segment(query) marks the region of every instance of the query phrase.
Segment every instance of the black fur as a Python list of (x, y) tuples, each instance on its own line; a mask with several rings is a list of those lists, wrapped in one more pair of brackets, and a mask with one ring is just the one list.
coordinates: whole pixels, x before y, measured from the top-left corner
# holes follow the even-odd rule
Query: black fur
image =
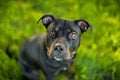
[(76, 50), (77, 50), (80, 44), (80, 40), (81, 34), (87, 30), (89, 26), (92, 27), (87, 21), (81, 20), (73, 20), (75, 21), (59, 19), (54, 17), (55, 16), (49, 15), (45, 15), (39, 19), (37, 23), (39, 23), (40, 19), (47, 30), (47, 32), (43, 34), (34, 36), (29, 39), (25, 42), (21, 48), (19, 59), (19, 60), (23, 73), (25, 77), (25, 79), (34, 80), (39, 80), (39, 73), (40, 69), (45, 75), (47, 80), (54, 80), (55, 76), (59, 74), (62, 70), (67, 70), (73, 62), (76, 54)]

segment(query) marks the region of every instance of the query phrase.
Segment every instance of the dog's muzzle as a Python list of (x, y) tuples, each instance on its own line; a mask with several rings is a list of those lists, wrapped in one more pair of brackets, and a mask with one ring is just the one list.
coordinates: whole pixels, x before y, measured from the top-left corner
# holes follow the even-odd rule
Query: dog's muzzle
[(66, 51), (66, 49), (64, 45), (60, 44), (56, 43), (58, 44), (55, 44), (53, 50), (54, 48), (52, 56), (55, 60), (60, 61), (64, 60), (65, 55)]

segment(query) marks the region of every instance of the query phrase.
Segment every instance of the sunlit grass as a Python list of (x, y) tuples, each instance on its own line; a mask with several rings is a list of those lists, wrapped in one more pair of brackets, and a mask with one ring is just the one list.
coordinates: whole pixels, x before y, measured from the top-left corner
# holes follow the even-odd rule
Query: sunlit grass
[[(89, 30), (82, 35), (81, 41), (81, 45), (77, 52), (77, 56), (74, 63), (72, 69), (76, 71), (75, 72), (74, 80), (119, 80), (120, 78), (120, 47), (120, 22), (119, 2), (116, 1), (118, 0), (111, 0), (108, 2), (103, 0), (99, 1), (95, 0), (88, 1), (80, 0), (65, 0), (61, 1), (51, 0), (52, 1), (46, 0), (47, 1), (42, 0), (38, 0), (34, 1), (30, 0), (22, 0), (18, 1), (10, 1), (6, 2), (4, 1), (0, 1), (0, 32), (0, 80), (21, 80), (22, 78), (22, 73), (18, 63), (15, 59), (18, 57), (20, 47), (25, 40), (31, 36), (36, 34), (40, 34), (46, 31), (45, 27), (43, 26), (41, 22), (38, 24), (36, 24), (37, 21), (42, 15), (47, 14), (52, 14), (60, 18), (75, 20), (77, 19), (81, 19), (81, 18), (86, 20), (92, 24), (94, 28), (94, 30), (91, 34), (90, 30)], [(9, 57), (5, 54), (5, 50), (8, 45), (12, 46), (11, 47), (10, 50), (12, 53), (14, 58), (13, 59), (9, 59)], [(62, 74), (61, 74), (55, 79), (60, 80), (67, 80), (67, 78)], [(45, 79), (43, 75), (43, 73), (41, 79)]]

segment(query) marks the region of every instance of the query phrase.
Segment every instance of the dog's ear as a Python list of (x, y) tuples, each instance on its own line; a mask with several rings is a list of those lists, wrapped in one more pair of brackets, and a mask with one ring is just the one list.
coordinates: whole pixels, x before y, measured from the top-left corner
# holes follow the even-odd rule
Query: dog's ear
[(43, 24), (47, 29), (47, 27), (54, 19), (54, 16), (52, 15), (45, 15), (41, 17), (37, 22), (38, 24), (41, 19)]
[(92, 33), (93, 29), (92, 25), (87, 22), (87, 21), (81, 19), (79, 20), (75, 20), (75, 22), (79, 27), (82, 32), (82, 33), (87, 31), (87, 30), (89, 26)]

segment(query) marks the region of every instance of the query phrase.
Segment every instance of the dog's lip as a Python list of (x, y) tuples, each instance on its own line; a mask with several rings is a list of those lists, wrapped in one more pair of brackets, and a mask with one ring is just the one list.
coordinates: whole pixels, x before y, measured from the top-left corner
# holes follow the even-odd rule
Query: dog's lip
[(55, 56), (53, 58), (57, 61), (62, 61), (64, 59), (60, 58), (59, 58)]

